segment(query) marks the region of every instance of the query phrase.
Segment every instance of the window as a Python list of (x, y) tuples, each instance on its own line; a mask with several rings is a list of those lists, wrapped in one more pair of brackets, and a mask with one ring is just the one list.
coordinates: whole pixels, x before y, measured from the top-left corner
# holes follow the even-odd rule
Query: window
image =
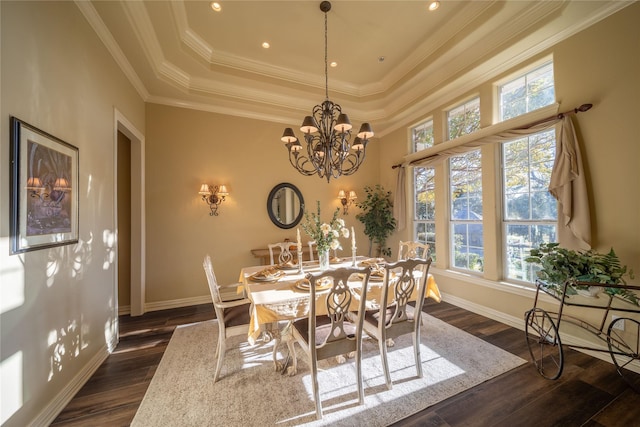
[[(557, 241), (557, 203), (548, 191), (555, 154), (555, 129), (502, 144), (503, 227), (504, 246), (503, 261), (505, 270), (504, 275), (507, 279), (529, 282), (535, 282), (535, 267), (524, 262), (532, 247), (537, 247), (540, 243)], [(527, 71), (516, 78), (498, 87), (498, 94), (501, 120), (512, 118), (551, 104), (555, 101), (555, 87), (553, 73), (553, 63), (549, 62), (532, 70)]]
[(452, 109), (447, 112), (448, 138), (450, 140), (457, 138), (463, 135), (471, 133), (478, 130), (480, 127), (480, 98), (475, 98), (459, 106)]
[(432, 146), (433, 146), (434, 142), (433, 135), (433, 121), (434, 120), (430, 119), (416, 126), (411, 129), (412, 139), (412, 143), (413, 151), (416, 152)]
[[(482, 213), (482, 175), (480, 150), (476, 150), (463, 155), (451, 157), (449, 161), (450, 212), (451, 266), (458, 268), (479, 272), (483, 271), (483, 236)], [(475, 98), (446, 112), (449, 140), (477, 131), (480, 127), (480, 98)]]
[(436, 242), (435, 231), (435, 191), (434, 180), (435, 176), (433, 168), (414, 167), (414, 192), (415, 196), (414, 205), (414, 240), (430, 245), (429, 252), (434, 262), (435, 260), (435, 246)]
[(499, 102), (500, 108), (500, 120), (503, 121), (509, 119), (554, 103), (555, 101), (555, 95), (553, 71), (553, 63), (551, 62), (540, 67), (506, 83), (498, 87)]
[(481, 155), (480, 150), (475, 150), (463, 155), (451, 157), (449, 161), (450, 187), (450, 219), (452, 247), (451, 262), (453, 267), (479, 272), (483, 272), (483, 257), (482, 190)]
[(536, 277), (534, 267), (524, 262), (532, 247), (538, 247), (540, 243), (557, 241), (556, 233), (557, 203), (548, 190), (555, 154), (555, 130), (551, 130), (502, 144), (503, 174), (503, 225), (505, 240), (505, 276), (510, 279), (534, 282)]
[[(434, 172), (433, 168), (414, 167), (414, 204), (413, 228), (414, 240), (420, 242), (429, 244), (431, 257), (435, 262), (435, 202), (434, 179)], [(434, 142), (433, 135), (433, 120), (429, 119), (424, 122), (411, 128), (412, 147), (414, 152), (433, 146)]]

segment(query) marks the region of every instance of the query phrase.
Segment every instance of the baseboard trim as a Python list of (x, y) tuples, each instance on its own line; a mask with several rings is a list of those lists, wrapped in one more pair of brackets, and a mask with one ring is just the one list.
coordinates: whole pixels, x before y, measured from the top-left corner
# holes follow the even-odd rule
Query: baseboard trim
[(92, 376), (106, 359), (109, 355), (108, 346), (106, 343), (69, 383), (57, 394), (53, 400), (42, 409), (29, 425), (36, 426), (49, 426), (63, 410), (82, 387)]
[(170, 300), (157, 302), (145, 303), (145, 312), (156, 311), (168, 309), (178, 308), (202, 304), (212, 303), (211, 297), (212, 296), (208, 295), (203, 296)]

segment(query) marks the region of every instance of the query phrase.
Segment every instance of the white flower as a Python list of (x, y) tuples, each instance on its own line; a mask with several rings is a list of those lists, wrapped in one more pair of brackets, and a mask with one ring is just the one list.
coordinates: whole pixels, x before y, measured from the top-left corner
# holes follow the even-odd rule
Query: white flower
[(345, 223), (343, 219), (341, 218), (339, 218), (336, 220), (340, 227), (343, 228), (345, 227)]
[(334, 238), (339, 238), (339, 236), (340, 236), (338, 231), (336, 230), (331, 230), (331, 234), (333, 237)]
[(350, 234), (349, 230), (346, 228), (342, 228), (341, 231), (342, 235), (344, 238), (348, 238)]
[(326, 236), (328, 235), (329, 231), (331, 231), (331, 228), (329, 224), (325, 223), (323, 223), (320, 228), (323, 234)]
[(340, 242), (337, 240), (332, 240), (330, 243), (330, 248), (333, 250), (337, 250), (340, 246)]

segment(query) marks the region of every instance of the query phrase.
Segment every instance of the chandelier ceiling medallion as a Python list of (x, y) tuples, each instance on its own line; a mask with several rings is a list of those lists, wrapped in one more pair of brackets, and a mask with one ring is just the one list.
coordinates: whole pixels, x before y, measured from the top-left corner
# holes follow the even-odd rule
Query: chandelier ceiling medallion
[(317, 175), (321, 178), (326, 177), (328, 183), (332, 177), (337, 178), (343, 175), (350, 175), (357, 171), (364, 160), (368, 141), (374, 134), (369, 123), (363, 123), (356, 137), (350, 146), (352, 126), (347, 115), (343, 113), (340, 105), (329, 100), (328, 91), (327, 26), (327, 13), (331, 8), (331, 3), (323, 0), (320, 4), (320, 10), (324, 13), (325, 31), (325, 101), (313, 108), (311, 116), (306, 116), (300, 129), (303, 133), (306, 146), (306, 154), (301, 153), (303, 147), (291, 128), (286, 128), (281, 139), (285, 144), (289, 153), (290, 163), (302, 174), (306, 176)]

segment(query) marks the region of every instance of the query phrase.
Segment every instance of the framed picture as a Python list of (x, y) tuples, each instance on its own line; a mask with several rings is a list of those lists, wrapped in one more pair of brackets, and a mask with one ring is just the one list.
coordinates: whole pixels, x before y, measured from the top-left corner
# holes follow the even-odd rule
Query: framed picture
[(78, 179), (79, 152), (77, 148), (12, 116), (10, 120), (11, 156), (10, 191), (10, 214), (11, 254), (69, 244), (78, 243)]

